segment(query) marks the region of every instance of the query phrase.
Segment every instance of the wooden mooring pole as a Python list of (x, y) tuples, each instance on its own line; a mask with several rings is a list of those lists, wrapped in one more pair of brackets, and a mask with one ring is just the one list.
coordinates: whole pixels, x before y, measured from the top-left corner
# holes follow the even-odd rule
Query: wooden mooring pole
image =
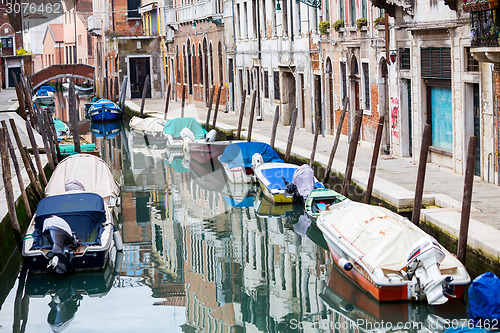
[(380, 152), (380, 148), (383, 131), (385, 117), (383, 114), (379, 119), (376, 135), (375, 143), (372, 156), (371, 165), (368, 181), (367, 187), (365, 195), (364, 203), (369, 204), (371, 200), (372, 193), (374, 180), (377, 166), (378, 158)]
[(423, 193), (427, 161), (429, 145), (430, 145), (431, 126), (429, 124), (425, 124), (423, 133), (422, 138), (418, 169), (414, 201), (414, 205), (412, 215), (412, 222), (418, 226), (420, 221), (420, 214), (421, 210)]
[(9, 159), (9, 154), (6, 145), (6, 136), (8, 136), (8, 133), (5, 128), (0, 128), (0, 150), (2, 165), (2, 174), (6, 196), (8, 209), (9, 218), (13, 232), (20, 251), (21, 247), (22, 233), (19, 224), (16, 211), (14, 195), (11, 180), (10, 164)]
[(36, 176), (36, 172), (33, 166), (32, 167), (32, 162), (30, 157), (26, 149), (22, 144), (17, 128), (13, 119), (9, 119), (11, 128), (23, 161), (26, 170), (30, 179), (31, 183), (35, 189), (35, 190), (39, 196), (39, 198), (43, 198), (44, 194), (43, 195), (43, 190), (39, 180)]
[(343, 109), (338, 123), (337, 126), (336, 136), (335, 137), (333, 146), (330, 155), (328, 164), (325, 173), (323, 181), (325, 185), (328, 181), (335, 154), (338, 147), (339, 142), (343, 124), (349, 105), (349, 101), (348, 97), (344, 97), (343, 104)]
[(458, 244), (457, 249), (457, 258), (464, 264), (465, 264), (470, 216), (471, 205), (473, 185), (475, 167), (476, 151), (477, 139), (475, 136), (471, 136), (469, 140), (467, 159), (466, 166), (463, 197), (461, 215), (461, 219)]
[(5, 143), (7, 147), (10, 152), (10, 154), (16, 174), (18, 182), (19, 187), (21, 191), (21, 195), (24, 203), (28, 219), (31, 220), (32, 214), (24, 183), (19, 163), (17, 159), (16, 153), (13, 145), (10, 139), (10, 135), (9, 135), (6, 121), (2, 119), (1, 123), (4, 130), (5, 128), (4, 134), (5, 132)]
[(115, 102), (115, 103), (119, 101), (119, 81), (118, 83), (119, 79), (118, 77), (115, 77), (114, 82), (114, 89), (113, 102)]
[(357, 149), (361, 129), (363, 114), (363, 109), (358, 110), (356, 115), (355, 122), (349, 145), (349, 149), (347, 162), (344, 180), (343, 191), (344, 196), (348, 197), (349, 189), (351, 181)]
[(212, 125), (212, 129), (214, 129), (216, 126), (217, 117), (218, 113), (220, 100), (221, 92), (223, 85), (220, 85), (218, 89), (217, 97), (216, 101), (216, 105), (215, 107), (213, 121)]
[(205, 128), (208, 132), (210, 125), (210, 119), (213, 102), (213, 99), (215, 95), (215, 85), (212, 85), (211, 93), (210, 93), (208, 105), (207, 115), (205, 124)]
[(149, 85), (149, 75), (147, 75), (145, 79), (144, 84), (142, 95), (141, 105), (140, 110), (140, 117), (143, 118), (143, 113), (144, 109), (145, 101), (146, 96)]
[(314, 162), (315, 155), (317, 146), (318, 138), (320, 130), (320, 120), (317, 116), (316, 118), (316, 122), (315, 131), (313, 142), (312, 150), (311, 152), (309, 165), (312, 167)]
[[(54, 142), (55, 150), (56, 155), (59, 156), (60, 156), (60, 152), (59, 143), (57, 136), (57, 132), (55, 128), (55, 123), (54, 125), (53, 117), (47, 113), (46, 112), (47, 121), (48, 119), (49, 128), (51, 129), (53, 142)], [(58, 162), (57, 157), (56, 158), (56, 165)]]
[(20, 113), (22, 118), (25, 120), (26, 120), (26, 113), (25, 104), (22, 91), (18, 81), (16, 75), (13, 75), (14, 82), (15, 86), (16, 93), (18, 101)]
[(273, 124), (270, 141), (270, 146), (274, 149), (275, 144), (275, 140), (276, 136), (277, 128), (279, 121), (279, 103), (276, 107), (274, 115)]
[(251, 138), (253, 127), (253, 120), (255, 112), (255, 108), (257, 91), (255, 89), (252, 93), (251, 103), (250, 108), (250, 114), (248, 130), (247, 138), (247, 142), (251, 142)]
[(74, 151), (77, 153), (81, 153), (80, 140), (78, 125), (78, 111), (76, 107), (74, 82), (71, 82), (69, 86), (68, 93), (69, 119), (70, 117), (70, 127), (73, 139), (74, 147)]
[(184, 116), (185, 101), (186, 97), (186, 85), (184, 84), (182, 88), (182, 93), (181, 110), (181, 118), (185, 117)]
[(120, 93), (119, 102), (119, 106), (122, 111), (124, 108), (125, 101), (127, 88), (127, 83), (128, 77), (125, 75), (123, 79), (123, 80)]
[(55, 169), (55, 162), (53, 158), (54, 157), (52, 153), (49, 141), (47, 129), (47, 125), (44, 119), (43, 115), (44, 111), (41, 111), (40, 107), (38, 103), (36, 103), (37, 108), (35, 109), (37, 127), (40, 134), (42, 138), (42, 142), (44, 146), (45, 154), (46, 154), (49, 166), (52, 171)]
[(295, 132), (296, 121), (298, 113), (298, 108), (295, 108), (292, 114), (289, 132), (289, 136), (288, 137), (286, 150), (285, 157), (284, 161), (288, 163), (290, 158), (291, 150), (293, 143), (294, 136)]
[(243, 90), (242, 95), (242, 99), (240, 107), (240, 111), (239, 116), (237, 133), (236, 140), (240, 140), (241, 136), (241, 131), (243, 120), (245, 107), (246, 99), (246, 90)]
[(167, 115), (169, 107), (170, 97), (171, 89), (171, 85), (169, 82), (167, 89), (166, 96), (166, 100), (164, 112), (164, 120), (168, 119), (167, 118)]
[(45, 127), (46, 128), (42, 129), (46, 131), (46, 136), (48, 140), (50, 151), (51, 156), (52, 154), (52, 160), (54, 164), (54, 166), (57, 166), (58, 162), (58, 158), (56, 148), (56, 146), (58, 146), (57, 134), (55, 131), (55, 129), (52, 117), (48, 112), (42, 112), (42, 116), (43, 116), (42, 120), (44, 121)]
[(27, 119), (26, 124), (27, 132), (29, 137), (33, 152), (37, 166), (39, 173), (39, 177), (41, 177), (43, 185), (46, 186), (48, 181), (47, 180), (41, 161), (40, 155), (39, 153), (38, 146), (34, 137), (33, 131), (31, 127), (31, 124)]

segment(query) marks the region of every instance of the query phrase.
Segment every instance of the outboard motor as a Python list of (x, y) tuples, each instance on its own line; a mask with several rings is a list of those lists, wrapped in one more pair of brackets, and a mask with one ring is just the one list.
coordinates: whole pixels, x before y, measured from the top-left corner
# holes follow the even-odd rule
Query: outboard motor
[(207, 133), (205, 137), (206, 137), (205, 141), (207, 142), (211, 142), (215, 141), (217, 133), (215, 129), (210, 130), (208, 133)]
[(442, 275), (440, 269), (440, 264), (446, 256), (440, 246), (434, 238), (427, 236), (418, 241), (410, 252), (407, 261), (407, 273), (409, 278), (416, 279), (421, 292), (426, 296), (429, 305), (438, 305), (443, 304), (448, 300), (447, 296), (453, 297), (453, 286), (449, 284), (453, 281), (453, 277), (449, 275)]
[(255, 170), (257, 166), (258, 166), (264, 163), (261, 154), (257, 153), (255, 153), (252, 157), (252, 169)]
[(180, 133), (181, 138), (185, 141), (188, 140), (191, 142), (192, 142), (196, 141), (195, 137), (193, 133), (189, 128), (186, 127), (182, 129)]
[(306, 164), (302, 164), (294, 173), (292, 179), (292, 183), (296, 185), (297, 189), (297, 194), (296, 201), (300, 202), (304, 202), (309, 194), (315, 187), (315, 181), (314, 172), (312, 168)]
[(58, 216), (52, 216), (44, 220), (43, 227), (43, 234), (51, 245), (51, 250), (47, 253), (47, 257), (50, 259), (48, 267), (54, 268), (57, 273), (65, 273), (68, 271), (70, 264), (70, 249), (76, 249), (78, 245), (78, 241), (67, 222)]

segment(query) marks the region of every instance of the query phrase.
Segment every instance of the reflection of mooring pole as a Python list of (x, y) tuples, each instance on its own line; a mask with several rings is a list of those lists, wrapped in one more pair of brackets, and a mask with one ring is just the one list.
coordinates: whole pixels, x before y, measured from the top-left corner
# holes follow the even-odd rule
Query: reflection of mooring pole
[(429, 124), (425, 124), (423, 133), (422, 138), (418, 169), (414, 202), (412, 217), (412, 222), (418, 226), (420, 221), (420, 214), (422, 203), (423, 191), (425, 179), (426, 168), (428, 153), (430, 142), (431, 128)]
[(373, 186), (378, 159), (380, 152), (380, 148), (383, 131), (385, 116), (382, 115), (379, 119), (378, 126), (376, 134), (376, 138), (374, 147), (373, 152), (370, 171), (366, 190), (364, 203), (369, 204), (371, 200)]
[(469, 141), (468, 152), (465, 176), (463, 197), (461, 215), (461, 219), (457, 252), (457, 258), (465, 265), (466, 256), (468, 233), (469, 228), (471, 204), (473, 185), (475, 167), (476, 151), (477, 139), (475, 136), (471, 136)]

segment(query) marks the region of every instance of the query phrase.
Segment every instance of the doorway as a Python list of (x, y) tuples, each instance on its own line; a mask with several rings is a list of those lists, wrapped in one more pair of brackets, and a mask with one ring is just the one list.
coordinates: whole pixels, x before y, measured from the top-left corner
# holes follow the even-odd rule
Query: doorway
[(296, 107), (296, 86), (295, 79), (294, 75), (290, 72), (282, 72), (282, 88), (281, 97), (283, 113), (283, 125), (287, 126), (290, 124), (292, 115)]
[[(131, 98), (141, 98), (143, 92), (146, 76), (147, 78), (148, 74), (151, 81), (150, 68), (150, 57), (130, 57), (129, 60), (130, 76)], [(151, 98), (151, 84), (149, 84), (146, 94), (146, 98)]]
[(315, 113), (314, 122), (312, 130), (313, 134), (315, 131), (317, 121), (318, 123), (319, 121), (320, 131), (322, 134), (323, 130), (323, 122), (321, 108), (321, 76), (319, 75), (314, 75), (314, 107)]
[(481, 114), (480, 109), (480, 99), (479, 84), (473, 84), (473, 101), (474, 123), (474, 136), (477, 138), (475, 162), (475, 175), (481, 176), (481, 138), (480, 123), (481, 119), (480, 118)]
[(412, 156), (412, 150), (413, 146), (412, 141), (412, 124), (411, 91), (411, 81), (407, 79), (403, 79), (402, 84), (401, 113), (401, 120), (402, 124), (401, 125), (402, 129), (401, 133), (402, 143), (402, 156)]

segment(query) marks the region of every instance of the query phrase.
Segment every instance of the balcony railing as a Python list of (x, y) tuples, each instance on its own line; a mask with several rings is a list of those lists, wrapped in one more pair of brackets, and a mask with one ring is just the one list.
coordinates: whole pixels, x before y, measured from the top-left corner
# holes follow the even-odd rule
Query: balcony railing
[(500, 21), (500, 17), (498, 14), (498, 9), (489, 9), (491, 10), (475, 11), (471, 11), (471, 24), (470, 28), (471, 34), (471, 47), (495, 47), (499, 46)]
[(96, 35), (102, 35), (100, 17), (96, 15), (92, 15), (88, 17), (88, 30), (91, 34)]
[[(183, 23), (212, 18), (222, 18), (222, 1), (218, 0), (205, 0), (203, 1), (195, 1), (192, 3), (180, 6), (173, 9), (177, 12), (176, 23)], [(170, 20), (167, 18), (167, 22)]]

